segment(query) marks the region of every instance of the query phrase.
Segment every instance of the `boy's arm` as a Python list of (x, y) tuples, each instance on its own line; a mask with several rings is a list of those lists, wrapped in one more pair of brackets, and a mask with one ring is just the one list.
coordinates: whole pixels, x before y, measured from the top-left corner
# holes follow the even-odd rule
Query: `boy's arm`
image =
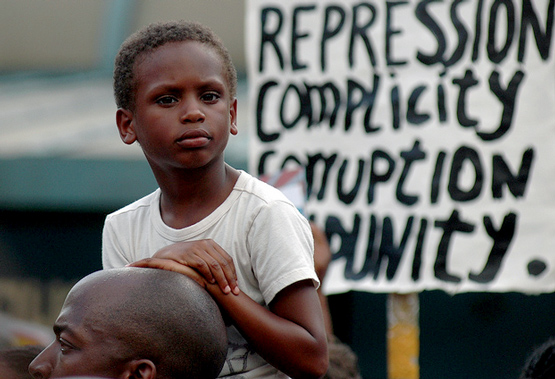
[(319, 378), (326, 374), (328, 363), (327, 340), (322, 313), (317, 293), (311, 280), (305, 280), (295, 283), (283, 289), (270, 304), (270, 311), (254, 301), (242, 292), (237, 296), (223, 294), (215, 285), (206, 286), (208, 290), (233, 321), (236, 327), (259, 354), (271, 364), (292, 378)]
[(295, 378), (319, 378), (326, 373), (328, 364), (327, 339), (319, 300), (311, 279), (297, 282), (285, 288), (277, 294), (270, 304), (270, 310), (266, 309), (242, 292), (235, 294), (224, 294), (218, 285), (209, 283), (191, 268), (167, 259), (152, 258), (132, 264), (136, 266), (159, 268), (178, 272), (192, 277), (206, 288), (232, 320), (234, 324), (256, 351), (271, 364), (289, 376)]
[(231, 292), (236, 294), (240, 291), (237, 282), (237, 277), (234, 264), (233, 259), (223, 248), (214, 241), (210, 239), (187, 241), (176, 242), (157, 251), (152, 258), (170, 259), (180, 264), (193, 268), (205, 278), (208, 283), (217, 283), (225, 294)]

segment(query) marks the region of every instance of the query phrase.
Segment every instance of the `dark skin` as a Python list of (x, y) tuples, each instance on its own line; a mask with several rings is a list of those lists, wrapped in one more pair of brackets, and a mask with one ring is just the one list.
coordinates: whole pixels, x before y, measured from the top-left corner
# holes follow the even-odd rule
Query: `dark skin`
[[(314, 239), (314, 252), (315, 270), (320, 281), (322, 284), (332, 256), (328, 242), (325, 233), (313, 221), (310, 224)], [(322, 291), (322, 287), (319, 287), (317, 291), (321, 305), (327, 334), (331, 337), (334, 333), (329, 306), (326, 295)]]
[(104, 322), (107, 303), (104, 299), (110, 298), (110, 294), (120, 294), (120, 300), (116, 299), (111, 301), (122, 301), (126, 291), (120, 287), (94, 286), (87, 282), (82, 282), (75, 286), (69, 294), (54, 325), (54, 330), (56, 337), (31, 363), (29, 367), (30, 374), (36, 379), (62, 378), (72, 375), (89, 375), (122, 379), (156, 379), (156, 365), (148, 359), (122, 359), (120, 351), (125, 351), (124, 343), (113, 335), (114, 324)]
[(315, 292), (313, 284), (309, 280), (301, 281), (287, 287), (279, 293), (269, 306), (270, 310), (263, 307), (241, 292), (237, 295), (223, 293), (217, 283), (211, 284), (194, 270), (171, 259), (149, 258), (131, 264), (131, 266), (157, 268), (178, 272), (189, 276), (207, 289), (234, 324), (258, 353), (270, 363), (293, 378), (323, 377), (327, 369), (327, 345), (322, 343), (326, 338), (319, 300)]
[[(135, 110), (117, 110), (117, 122), (122, 140), (129, 144), (139, 142), (151, 167), (162, 192), (160, 207), (163, 221), (170, 227), (183, 228), (198, 222), (211, 213), (229, 196), (238, 177), (238, 172), (225, 164), (223, 154), (229, 134), (236, 134), (237, 100), (230, 97), (220, 58), (214, 51), (198, 42), (189, 41), (168, 43), (152, 52), (134, 67), (137, 79)], [(323, 317), (317, 293), (311, 281), (307, 280), (292, 284), (279, 292), (269, 305), (269, 310), (254, 301), (238, 289), (233, 258), (213, 240), (202, 240), (176, 243), (158, 251), (154, 257), (130, 264), (137, 267), (153, 267), (179, 272), (189, 276), (205, 287), (252, 346), (270, 363), (293, 378), (320, 378), (327, 371), (327, 345)]]
[[(197, 61), (188, 57), (202, 55), (202, 45), (194, 42), (178, 43), (169, 43), (148, 54), (146, 59), (136, 64), (135, 69), (137, 85), (134, 111), (119, 109), (116, 114), (118, 127), (123, 141), (128, 144), (138, 141), (151, 167), (162, 192), (161, 211), (164, 222), (174, 228), (183, 228), (198, 222), (209, 214), (226, 199), (231, 192), (240, 173), (225, 164), (223, 153), (230, 134), (237, 134), (236, 120), (238, 100), (229, 98), (218, 57), (212, 50), (204, 53), (209, 56)], [(184, 70), (182, 64), (191, 69), (192, 73)], [(193, 46), (185, 49), (179, 46)]]

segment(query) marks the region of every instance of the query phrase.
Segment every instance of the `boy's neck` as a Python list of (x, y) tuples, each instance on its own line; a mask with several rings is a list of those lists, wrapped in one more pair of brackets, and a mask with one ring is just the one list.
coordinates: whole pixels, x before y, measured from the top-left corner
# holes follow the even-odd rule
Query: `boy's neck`
[(207, 172), (206, 170), (197, 170), (189, 171), (183, 175), (174, 176), (169, 180), (165, 180), (157, 175), (157, 180), (161, 190), (160, 210), (162, 219), (166, 225), (176, 229), (181, 229), (192, 225), (202, 220), (210, 214), (225, 201), (233, 189), (239, 175), (238, 171), (228, 165), (224, 165), (221, 170)]

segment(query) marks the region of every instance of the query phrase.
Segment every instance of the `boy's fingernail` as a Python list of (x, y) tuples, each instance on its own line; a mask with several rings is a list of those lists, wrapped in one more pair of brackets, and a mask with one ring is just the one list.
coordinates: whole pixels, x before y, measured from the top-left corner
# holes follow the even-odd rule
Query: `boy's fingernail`
[(237, 295), (240, 293), (240, 290), (238, 286), (236, 286), (233, 291), (234, 294)]
[(224, 293), (228, 294), (229, 293), (231, 292), (231, 288), (229, 286), (229, 285), (224, 288)]

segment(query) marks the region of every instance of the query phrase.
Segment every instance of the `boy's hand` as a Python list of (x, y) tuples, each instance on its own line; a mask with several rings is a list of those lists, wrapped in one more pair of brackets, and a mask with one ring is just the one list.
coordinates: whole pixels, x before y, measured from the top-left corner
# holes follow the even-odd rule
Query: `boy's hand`
[(207, 283), (205, 279), (198, 272), (193, 269), (189, 267), (176, 262), (176, 261), (170, 259), (156, 258), (146, 258), (127, 265), (127, 266), (132, 267), (137, 267), (158, 269), (162, 269), (179, 273), (187, 276), (191, 278), (197, 282), (201, 286), (206, 289), (207, 287)]
[[(191, 268), (195, 270), (209, 283), (217, 283), (224, 294), (227, 294), (231, 292), (235, 294), (239, 293), (236, 273), (232, 257), (221, 247), (214, 241), (209, 238), (204, 240), (179, 242), (165, 247), (154, 254), (152, 258), (158, 258), (170, 260)], [(147, 259), (138, 262), (147, 261), (146, 266), (150, 267)], [(175, 272), (175, 269), (169, 269)], [(144, 263), (141, 267), (145, 267)], [(130, 265), (135, 266), (135, 263)]]

